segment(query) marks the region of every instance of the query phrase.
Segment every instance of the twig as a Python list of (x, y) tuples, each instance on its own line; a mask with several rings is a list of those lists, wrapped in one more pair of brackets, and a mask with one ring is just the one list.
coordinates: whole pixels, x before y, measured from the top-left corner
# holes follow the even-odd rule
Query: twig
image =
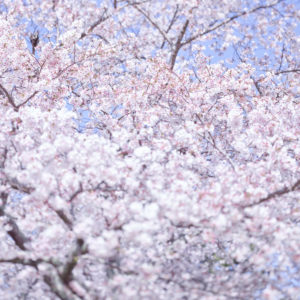
[[(168, 27), (166, 31), (166, 33), (168, 33), (172, 27), (177, 18), (178, 9), (179, 7), (177, 3), (176, 8), (176, 10), (175, 11)], [(161, 50), (164, 47), (165, 43), (165, 38), (161, 46)]]
[(262, 198), (258, 201), (251, 204), (246, 205), (242, 206), (242, 208), (246, 208), (255, 206), (268, 201), (274, 198), (297, 190), (300, 189), (300, 178), (297, 182), (290, 187), (285, 187), (281, 189), (271, 193), (266, 196), (267, 197)]
[(163, 36), (164, 40), (166, 40), (171, 47), (172, 45), (172, 43), (168, 38), (165, 32), (152, 20), (148, 14), (147, 14), (134, 3), (134, 4), (131, 5), (137, 10), (143, 15), (144, 15), (147, 20), (159, 31), (162, 36)]
[(206, 30), (191, 37), (185, 41), (182, 45), (185, 45), (190, 43), (196, 39), (205, 35), (216, 30), (221, 27), (229, 23), (242, 16), (248, 15), (253, 13), (259, 10), (264, 9), (271, 8), (283, 1), (284, 0), (278, 0), (278, 1), (272, 4), (268, 5), (262, 5), (255, 8), (251, 10), (242, 12), (231, 17), (215, 26)]

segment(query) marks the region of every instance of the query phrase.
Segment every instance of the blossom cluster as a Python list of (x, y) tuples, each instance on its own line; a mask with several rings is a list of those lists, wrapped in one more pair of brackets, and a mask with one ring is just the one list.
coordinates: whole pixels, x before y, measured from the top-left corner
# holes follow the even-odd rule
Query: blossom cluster
[[(0, 56), (2, 60), (0, 86), (0, 298), (5, 300), (24, 299), (197, 299), (297, 299), (300, 292), (298, 284), (286, 284), (285, 273), (295, 282), (300, 271), (300, 205), (300, 146), (299, 67), (296, 60), (299, 42), (294, 33), (296, 15), (293, 6), (282, 1), (253, 1), (247, 6), (241, 1), (190, 1), (104, 1), (100, 3), (77, 1), (7, 1), (0, 10)], [(221, 56), (232, 42), (235, 56), (232, 61), (212, 64), (202, 50), (208, 42)], [(266, 31), (270, 31), (267, 39), (273, 47), (277, 60), (254, 54), (256, 48), (266, 44)], [(29, 19), (39, 28), (39, 42), (31, 45)], [(90, 117), (83, 122), (81, 115), (85, 112)], [(271, 34), (277, 24), (281, 29)], [(271, 27), (266, 29), (266, 17)], [(208, 12), (204, 17), (200, 10)], [(290, 34), (286, 41), (285, 32)]]

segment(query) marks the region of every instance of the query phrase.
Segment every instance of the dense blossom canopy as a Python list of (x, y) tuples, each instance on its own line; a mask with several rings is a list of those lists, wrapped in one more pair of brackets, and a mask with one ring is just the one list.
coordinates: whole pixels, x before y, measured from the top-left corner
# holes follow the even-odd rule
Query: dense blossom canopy
[(0, 264), (0, 300), (26, 299), (77, 300), (125, 299), (300, 299), (300, 247), (300, 159), (299, 56), (300, 42), (296, 34), (300, 15), (294, 0), (167, 0), (103, 0), (98, 2), (78, 0), (0, 0), (0, 9)]

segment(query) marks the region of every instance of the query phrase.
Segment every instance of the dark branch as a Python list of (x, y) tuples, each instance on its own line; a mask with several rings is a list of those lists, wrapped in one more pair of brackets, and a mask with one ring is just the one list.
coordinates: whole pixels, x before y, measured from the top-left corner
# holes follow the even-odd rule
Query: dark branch
[(19, 109), (19, 107), (23, 106), (25, 104), (33, 98), (38, 92), (39, 91), (35, 91), (32, 95), (27, 98), (24, 102), (18, 105), (17, 104), (17, 109)]
[(39, 42), (39, 32), (36, 32), (30, 35), (30, 41), (32, 48), (32, 54), (35, 55), (35, 50)]
[(174, 67), (177, 56), (179, 51), (183, 45), (181, 42), (186, 32), (189, 23), (189, 19), (188, 21), (187, 19), (179, 35), (175, 45), (175, 48), (171, 56), (170, 69), (172, 70)]
[(276, 72), (275, 75), (277, 75), (287, 73), (296, 73), (300, 72), (300, 69), (291, 69), (289, 70), (284, 70)]
[(285, 187), (281, 189), (271, 193), (266, 196), (267, 197), (262, 198), (258, 201), (247, 205), (241, 207), (243, 208), (253, 207), (255, 206), (266, 202), (276, 197), (284, 195), (289, 193), (300, 189), (300, 178), (295, 184), (290, 187)]
[(4, 94), (8, 100), (8, 102), (12, 105), (16, 112), (17, 111), (18, 111), (21, 106), (22, 106), (32, 99), (38, 92), (39, 91), (36, 91), (30, 96), (22, 103), (17, 105), (14, 100), (13, 98), (8, 92), (2, 84), (0, 82), (0, 93)]
[(68, 228), (68, 229), (72, 230), (73, 223), (72, 222), (67, 216), (63, 210), (54, 210), (55, 212), (58, 216)]
[(73, 279), (73, 275), (72, 274), (73, 270), (76, 266), (78, 261), (79, 256), (83, 254), (87, 253), (87, 251), (84, 245), (84, 241), (82, 239), (78, 238), (76, 241), (75, 249), (73, 251), (69, 257), (63, 268), (62, 272), (60, 273), (60, 277), (62, 281), (66, 284), (70, 284), (68, 283)]
[(80, 37), (80, 39), (84, 38), (85, 37), (90, 33), (99, 25), (107, 20), (110, 16), (106, 16), (104, 17), (105, 13), (106, 15), (107, 9), (106, 7), (103, 12), (101, 17), (95, 22), (91, 25), (87, 31), (87, 33), (85, 32), (82, 33)]
[(13, 106), (16, 111), (18, 110), (18, 106), (15, 103), (13, 98), (12, 97), (0, 82), (0, 91), (3, 92), (1, 93), (5, 95), (8, 100), (9, 103)]

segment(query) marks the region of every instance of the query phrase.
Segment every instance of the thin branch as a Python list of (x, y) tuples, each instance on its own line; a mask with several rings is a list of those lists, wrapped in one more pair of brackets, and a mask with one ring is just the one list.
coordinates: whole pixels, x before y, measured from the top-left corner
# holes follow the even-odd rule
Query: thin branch
[(6, 177), (7, 182), (11, 187), (12, 188), (21, 192), (22, 193), (28, 194), (32, 193), (35, 189), (29, 186), (27, 186), (19, 182), (16, 178), (12, 178), (8, 176), (4, 172), (4, 174)]
[(108, 8), (105, 8), (102, 15), (97, 21), (92, 24), (88, 30), (88, 33), (92, 32), (96, 27), (108, 19), (111, 16), (108, 16), (104, 17), (105, 13), (106, 15), (107, 9)]
[[(258, 92), (261, 97), (263, 94), (259, 84), (257, 80), (255, 80), (255, 78), (251, 75), (250, 77), (252, 80), (256, 89)], [(240, 55), (235, 45), (232, 45), (232, 47), (233, 47), (236, 54), (239, 60), (243, 63), (247, 62), (240, 56)]]
[(72, 194), (68, 202), (69, 202), (71, 203), (79, 194), (83, 192), (83, 188), (82, 183), (80, 183), (79, 188), (77, 191)]
[[(208, 139), (204, 136), (200, 135), (200, 136), (215, 148), (224, 158), (229, 164), (235, 173), (235, 169), (234, 165), (228, 156), (220, 149), (218, 147), (212, 135), (209, 131), (207, 131), (208, 135), (209, 135), (210, 139)], [(195, 115), (198, 120), (204, 125), (204, 123), (201, 119), (199, 115), (196, 113)]]
[(0, 163), (0, 167), (1, 169), (5, 168), (5, 163), (7, 159), (8, 150), (7, 147), (5, 147), (3, 152), (2, 153), (2, 161)]
[(7, 98), (9, 103), (13, 106), (15, 110), (18, 110), (18, 106), (15, 103), (13, 98), (12, 97), (1, 83), (0, 82), (0, 87), (1, 91), (6, 97)]
[(263, 94), (261, 90), (260, 85), (259, 85), (257, 80), (255, 80), (253, 76), (250, 76), (250, 77), (252, 80), (256, 89), (261, 97), (262, 95)]
[(183, 45), (181, 42), (186, 32), (189, 23), (189, 19), (188, 21), (187, 19), (179, 35), (175, 45), (175, 48), (171, 56), (170, 67), (171, 70), (173, 70), (177, 56), (179, 51)]
[(25, 243), (29, 241), (30, 239), (25, 236), (19, 228), (17, 224), (10, 215), (6, 214), (2, 208), (0, 208), (0, 216), (5, 216), (9, 219), (8, 220), (7, 224), (12, 228), (8, 230), (7, 233), (12, 239), (15, 243), (18, 248), (24, 251), (28, 250), (27, 249), (25, 245)]
[(296, 73), (300, 72), (300, 69), (299, 69), (295, 68), (297, 69), (284, 70), (276, 72), (275, 75), (277, 75), (287, 73)]
[(66, 286), (60, 281), (59, 276), (60, 275), (56, 274), (56, 271), (53, 271), (51, 275), (45, 274), (43, 277), (44, 282), (49, 286), (51, 290), (59, 299), (64, 300), (75, 300), (80, 299)]
[[(166, 35), (169, 32), (175, 22), (177, 18), (177, 15), (179, 7), (177, 3), (176, 8), (176, 10), (175, 11), (168, 27), (166, 31)], [(161, 46), (161, 50), (164, 47), (165, 43), (165, 38)]]
[(101, 17), (91, 25), (87, 31), (87, 32), (88, 33), (84, 32), (81, 34), (80, 39), (81, 39), (85, 37), (89, 34), (99, 25), (104, 22), (111, 17), (111, 15), (104, 17), (105, 13), (107, 12), (107, 8), (105, 8), (103, 12)]
[(281, 53), (280, 62), (277, 72), (280, 72), (282, 67), (284, 56), (285, 49), (285, 45), (283, 44)]
[(163, 36), (164, 40), (166, 40), (170, 46), (172, 46), (172, 42), (169, 39), (164, 31), (152, 20), (148, 14), (147, 14), (141, 9), (135, 4), (137, 3), (132, 3), (131, 5), (143, 15), (144, 15), (145, 18), (159, 31), (162, 36)]
[(193, 36), (186, 40), (182, 45), (185, 45), (190, 43), (196, 39), (208, 34), (229, 23), (230, 23), (236, 19), (237, 19), (243, 16), (251, 14), (259, 10), (271, 8), (283, 1), (284, 0), (278, 0), (278, 1), (272, 4), (268, 5), (262, 5), (255, 8), (251, 10), (242, 12), (231, 17), (215, 26)]
[(17, 257), (13, 257), (15, 258), (7, 259), (0, 259), (0, 263), (5, 263), (20, 264), (24, 266), (30, 266), (36, 269), (38, 269), (38, 261), (36, 260), (29, 259)]
[(25, 236), (22, 232), (12, 216), (6, 213), (4, 209), (5, 209), (5, 207), (8, 195), (3, 193), (2, 192), (1, 197), (3, 201), (3, 205), (0, 208), (0, 216), (6, 217), (8, 219), (7, 224), (10, 228), (7, 232), (7, 233), (12, 239), (15, 243), (18, 248), (24, 251), (26, 251), (27, 250), (25, 244), (27, 242), (31, 240)]
[(22, 103), (17, 105), (14, 100), (12, 96), (13, 95), (10, 95), (4, 86), (0, 83), (0, 92), (1, 92), (5, 95), (8, 100), (8, 102), (12, 105), (16, 112), (18, 109), (32, 99), (38, 92), (39, 91), (36, 91), (23, 102)]
[(267, 197), (262, 198), (258, 201), (247, 205), (241, 207), (243, 208), (253, 207), (255, 206), (269, 201), (276, 197), (281, 196), (300, 189), (300, 178), (297, 182), (290, 187), (285, 187), (281, 189), (271, 193), (266, 196)]
[(31, 100), (37, 93), (38, 95), (38, 91), (35, 91), (32, 95), (27, 98), (23, 103), (17, 105), (17, 109), (20, 109), (18, 108), (22, 106)]

